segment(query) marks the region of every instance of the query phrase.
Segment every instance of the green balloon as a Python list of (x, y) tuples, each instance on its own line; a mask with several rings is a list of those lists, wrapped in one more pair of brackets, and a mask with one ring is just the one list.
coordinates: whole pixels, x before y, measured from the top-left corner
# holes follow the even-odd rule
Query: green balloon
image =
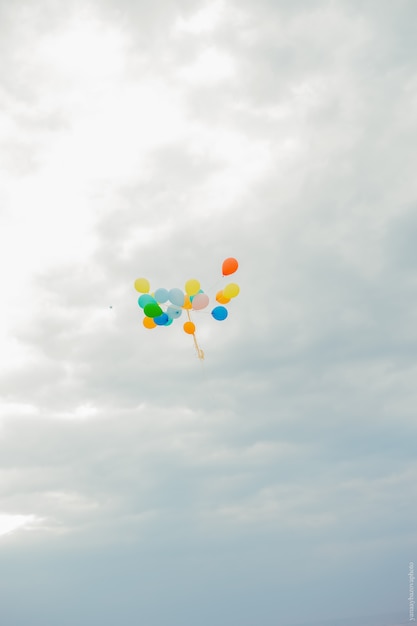
[(144, 312), (147, 317), (154, 318), (160, 316), (163, 312), (161, 308), (158, 304), (153, 302), (148, 302), (144, 307)]

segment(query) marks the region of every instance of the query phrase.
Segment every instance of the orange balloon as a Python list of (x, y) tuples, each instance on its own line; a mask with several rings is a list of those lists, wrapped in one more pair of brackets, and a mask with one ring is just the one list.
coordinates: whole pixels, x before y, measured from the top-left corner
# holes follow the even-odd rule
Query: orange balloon
[(231, 257), (226, 259), (225, 259), (222, 265), (222, 272), (223, 276), (229, 275), (235, 273), (238, 268), (238, 262), (235, 258)]
[(192, 307), (192, 303), (190, 299), (190, 296), (186, 294), (185, 296), (183, 305), (182, 305), (184, 309), (191, 309)]
[(143, 322), (144, 327), (148, 329), (152, 329), (156, 327), (157, 326), (153, 318), (148, 317), (144, 317)]
[(183, 326), (184, 331), (188, 334), (194, 334), (195, 332), (195, 326), (193, 322), (189, 321), (187, 322), (185, 322)]
[(229, 301), (230, 303), (230, 298), (225, 297), (222, 290), (220, 290), (216, 295), (216, 301), (220, 303), (221, 304), (227, 304)]

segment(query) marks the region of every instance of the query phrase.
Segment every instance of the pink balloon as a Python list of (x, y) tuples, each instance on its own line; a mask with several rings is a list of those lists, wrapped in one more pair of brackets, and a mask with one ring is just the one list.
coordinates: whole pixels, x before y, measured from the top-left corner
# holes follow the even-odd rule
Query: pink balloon
[(193, 297), (192, 302), (192, 308), (195, 310), (199, 310), (205, 308), (209, 303), (209, 297), (204, 293), (198, 293)]

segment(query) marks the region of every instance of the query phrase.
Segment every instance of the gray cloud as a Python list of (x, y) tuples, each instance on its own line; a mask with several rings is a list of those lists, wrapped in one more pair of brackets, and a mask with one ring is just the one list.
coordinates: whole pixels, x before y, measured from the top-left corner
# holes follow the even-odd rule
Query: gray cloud
[[(318, 619), (365, 621), (391, 624), (407, 616), (407, 568), (415, 553), (415, 429), (414, 160), (415, 140), (413, 3), (275, 2), (160, 5), (106, 2), (57, 9), (53, 3), (2, 5), (2, 112), (4, 231), (2, 278), (7, 299), (3, 325), (8, 334), (0, 371), (0, 515), (26, 517), (27, 524), (2, 536), (2, 619), (8, 626), (33, 625), (132, 622), (151, 624), (318, 624)], [(239, 258), (239, 294), (226, 321), (218, 324), (205, 312), (193, 314), (206, 361), (199, 364), (192, 340), (177, 324), (148, 332), (143, 328), (133, 281), (139, 276), (150, 278), (152, 287), (180, 287), (194, 275), (212, 297), (222, 285), (221, 261), (230, 254)], [(97, 51), (82, 48), (90, 37)]]

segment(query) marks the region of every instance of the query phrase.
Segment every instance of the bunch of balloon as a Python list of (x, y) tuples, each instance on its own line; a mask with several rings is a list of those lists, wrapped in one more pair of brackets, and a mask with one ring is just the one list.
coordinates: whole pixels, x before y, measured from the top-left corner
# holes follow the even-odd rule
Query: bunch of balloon
[[(177, 288), (168, 289), (160, 287), (150, 294), (150, 282), (145, 278), (137, 278), (134, 283), (135, 290), (141, 294), (138, 299), (138, 305), (144, 312), (143, 323), (145, 328), (152, 329), (158, 326), (169, 326), (185, 312), (187, 319), (183, 325), (184, 332), (192, 336), (198, 359), (204, 360), (204, 352), (199, 346), (196, 335), (196, 327), (191, 317), (191, 312), (197, 312), (205, 310), (210, 302), (210, 298), (201, 288), (200, 282), (194, 278), (187, 280), (184, 286), (184, 290)], [(214, 320), (223, 321), (228, 317), (228, 310), (224, 305), (228, 303), (239, 294), (239, 286), (235, 283), (229, 283), (221, 290), (217, 292), (216, 299), (217, 305), (210, 311)], [(225, 259), (222, 265), (222, 277), (228, 276), (236, 272), (238, 268), (238, 261), (232, 257)]]

